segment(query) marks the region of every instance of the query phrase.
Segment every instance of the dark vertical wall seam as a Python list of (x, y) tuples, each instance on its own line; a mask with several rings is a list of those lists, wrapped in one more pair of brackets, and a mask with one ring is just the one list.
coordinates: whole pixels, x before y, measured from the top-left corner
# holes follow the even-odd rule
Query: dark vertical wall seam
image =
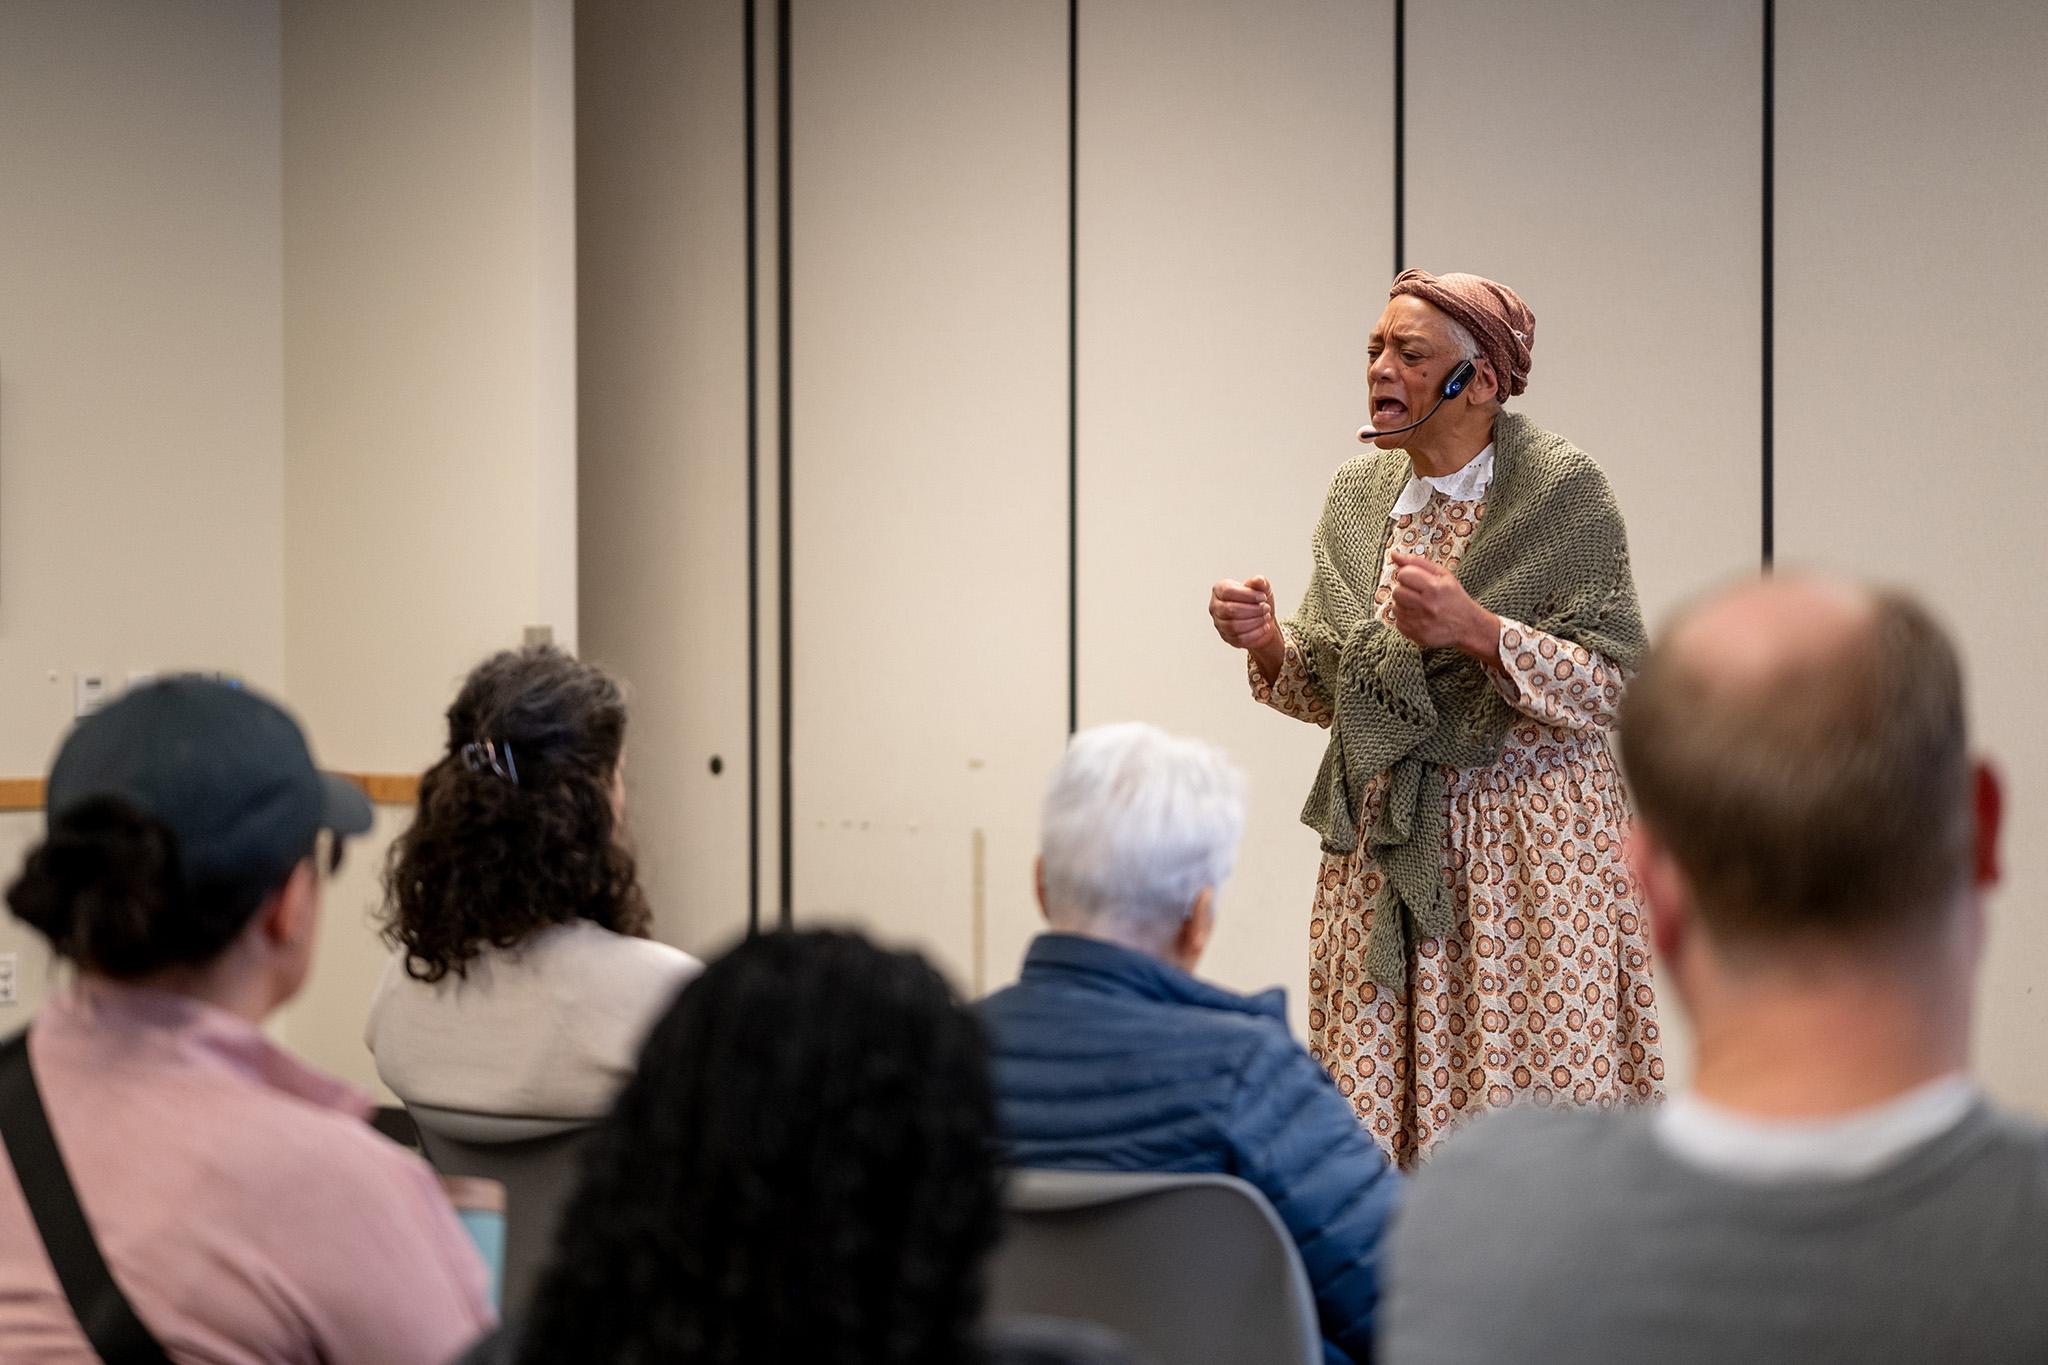
[(1394, 275), (1407, 268), (1405, 239), (1405, 0), (1393, 0), (1393, 227)]
[(1070, 736), (1078, 727), (1078, 298), (1077, 277), (1078, 253), (1078, 0), (1068, 0), (1068, 146), (1067, 298), (1068, 310), (1067, 363), (1068, 600), (1067, 604), (1068, 628), (1067, 726)]
[(1775, 76), (1775, 0), (1762, 0), (1762, 74), (1761, 221), (1761, 561), (1766, 570), (1773, 564), (1775, 551), (1774, 382), (1774, 306)]
[(758, 480), (759, 430), (756, 103), (756, 0), (743, 0), (744, 199), (745, 377), (746, 425), (745, 482), (746, 535), (747, 835), (748, 859), (747, 932), (750, 936), (760, 932), (760, 826), (759, 665)]
[(779, 681), (779, 924), (787, 929), (793, 922), (792, 641), (792, 413), (791, 94), (791, 0), (777, 0), (776, 27), (777, 103), (776, 156), (777, 193), (778, 501)]

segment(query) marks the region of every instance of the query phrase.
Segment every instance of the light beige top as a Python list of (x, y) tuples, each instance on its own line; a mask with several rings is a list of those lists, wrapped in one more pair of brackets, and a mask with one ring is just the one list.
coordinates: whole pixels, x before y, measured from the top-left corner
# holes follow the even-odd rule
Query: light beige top
[(468, 965), (467, 974), (429, 983), (408, 976), (398, 955), (388, 963), (372, 1002), (365, 1038), (384, 1083), (404, 1101), (489, 1114), (561, 1118), (600, 1117), (633, 1071), (644, 1037), (683, 985), (702, 970), (702, 962), (670, 945), (615, 934), (590, 921), (551, 926), (514, 949), (488, 949)]

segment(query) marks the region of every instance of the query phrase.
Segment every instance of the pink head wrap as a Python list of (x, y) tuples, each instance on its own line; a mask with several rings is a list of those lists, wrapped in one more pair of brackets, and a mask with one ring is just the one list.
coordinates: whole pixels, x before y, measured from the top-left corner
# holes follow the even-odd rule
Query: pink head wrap
[(1467, 329), (1496, 374), (1503, 398), (1524, 393), (1532, 366), (1534, 314), (1516, 293), (1505, 285), (1475, 275), (1459, 273), (1437, 276), (1411, 268), (1396, 277), (1388, 298), (1411, 294), (1439, 309)]

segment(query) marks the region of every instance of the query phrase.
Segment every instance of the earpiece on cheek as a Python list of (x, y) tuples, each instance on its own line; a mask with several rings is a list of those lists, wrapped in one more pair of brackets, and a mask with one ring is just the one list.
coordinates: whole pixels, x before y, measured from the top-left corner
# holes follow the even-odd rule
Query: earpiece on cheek
[(1446, 379), (1441, 391), (1443, 398), (1447, 399), (1455, 396), (1464, 390), (1476, 376), (1477, 372), (1473, 360), (1463, 360), (1457, 365)]

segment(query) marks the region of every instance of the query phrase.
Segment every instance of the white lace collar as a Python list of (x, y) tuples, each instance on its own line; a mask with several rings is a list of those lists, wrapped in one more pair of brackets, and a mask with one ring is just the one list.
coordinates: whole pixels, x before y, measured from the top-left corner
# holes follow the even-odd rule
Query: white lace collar
[(1494, 447), (1490, 442), (1481, 452), (1460, 469), (1440, 477), (1412, 476), (1390, 511), (1390, 518), (1413, 514), (1427, 505), (1433, 490), (1442, 493), (1453, 502), (1470, 502), (1479, 500), (1490, 485), (1494, 468)]

